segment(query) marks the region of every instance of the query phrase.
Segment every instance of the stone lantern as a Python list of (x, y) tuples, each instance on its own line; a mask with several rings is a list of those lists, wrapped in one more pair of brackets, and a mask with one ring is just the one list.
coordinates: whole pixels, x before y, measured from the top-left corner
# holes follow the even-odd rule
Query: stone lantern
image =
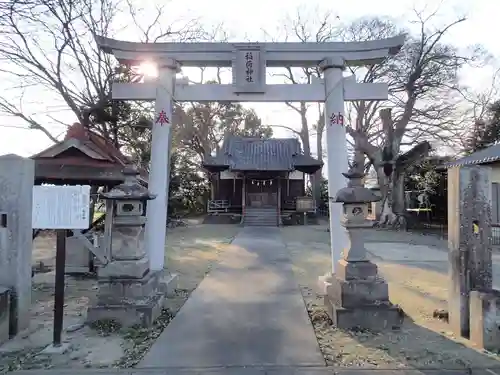
[(402, 315), (399, 308), (391, 304), (389, 300), (388, 284), (378, 275), (377, 266), (368, 259), (363, 235), (367, 229), (373, 226), (372, 222), (367, 220), (369, 204), (381, 199), (370, 190), (362, 186), (362, 179), (364, 175), (356, 171), (356, 164), (350, 171), (343, 174), (349, 181), (348, 186), (339, 190), (333, 202), (343, 203), (344, 216), (341, 222), (347, 233), (349, 240), (349, 244), (343, 252), (343, 257), (335, 267), (336, 271), (335, 275), (320, 278), (320, 285), (328, 312), (335, 326), (344, 329), (358, 328), (376, 330), (399, 327), (402, 322)]
[(347, 249), (344, 249), (344, 260), (348, 262), (367, 261), (366, 254), (366, 250), (364, 246), (363, 229), (369, 228), (373, 226), (372, 222), (367, 220), (368, 214), (368, 208), (371, 203), (379, 201), (381, 198), (373, 193), (371, 190), (362, 186), (362, 180), (364, 175), (356, 171), (356, 165), (348, 172), (343, 174), (349, 181), (347, 187), (340, 189), (333, 201), (338, 202), (343, 204), (343, 210), (344, 216), (341, 222), (347, 233), (350, 243)]
[(116, 186), (108, 192), (102, 195), (107, 202), (105, 232), (104, 241), (105, 250), (110, 259), (109, 263), (98, 270), (98, 292), (96, 304), (88, 309), (87, 320), (91, 322), (106, 319), (111, 319), (118, 322), (123, 326), (139, 325), (146, 326), (150, 325), (160, 313), (163, 302), (164, 294), (160, 292), (160, 272), (150, 272), (149, 267), (149, 259), (144, 248), (144, 226), (146, 222), (144, 206), (146, 201), (156, 198), (147, 189), (140, 184), (137, 178), (139, 172), (134, 168), (126, 167), (123, 173), (125, 178), (123, 183)]

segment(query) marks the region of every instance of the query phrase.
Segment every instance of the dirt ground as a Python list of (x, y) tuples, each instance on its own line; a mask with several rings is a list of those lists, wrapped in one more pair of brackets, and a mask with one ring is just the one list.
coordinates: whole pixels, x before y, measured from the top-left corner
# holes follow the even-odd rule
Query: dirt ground
[[(406, 314), (404, 325), (400, 330), (381, 333), (343, 331), (333, 327), (323, 307), (323, 302), (317, 293), (317, 285), (318, 275), (326, 274), (329, 270), (330, 264), (329, 233), (326, 232), (326, 225), (286, 227), (282, 229), (283, 236), (292, 257), (296, 274), (322, 351), (329, 366), (340, 366), (368, 368), (428, 368), (453, 369), (495, 367), (500, 366), (499, 358), (495, 354), (478, 351), (472, 348), (467, 340), (455, 338), (449, 331), (447, 323), (433, 318), (434, 309), (446, 308), (447, 290), (447, 276), (440, 273), (406, 265), (376, 262), (383, 277), (388, 281), (391, 301), (401, 306)], [(436, 246), (444, 246), (443, 241), (435, 237), (403, 233), (373, 231), (369, 240), (381, 242), (400, 242)]]
[[(178, 286), (168, 308), (153, 328), (148, 330), (140, 329), (121, 330), (117, 327), (108, 326), (90, 327), (83, 325), (87, 307), (96, 295), (97, 289), (95, 277), (66, 277), (64, 327), (63, 340), (70, 343), (71, 347), (65, 354), (48, 356), (41, 354), (41, 350), (51, 343), (52, 337), (53, 304), (54, 292), (54, 272), (37, 273), (33, 279), (32, 308), (32, 323), (30, 329), (20, 334), (0, 347), (0, 374), (12, 370), (43, 368), (76, 368), (129, 367), (137, 362), (168, 323), (210, 269), (211, 265), (226, 248), (239, 229), (233, 225), (203, 225), (197, 220), (190, 220), (187, 227), (180, 227), (168, 230), (166, 257), (166, 268), (168, 272), (178, 274)], [(33, 264), (38, 264), (41, 260), (46, 267), (53, 268), (55, 261), (55, 237), (49, 234), (41, 236), (34, 241)]]
[[(292, 256), (295, 272), (308, 308), (321, 349), (329, 366), (369, 368), (442, 368), (499, 367), (500, 363), (494, 354), (480, 352), (472, 348), (467, 340), (455, 338), (449, 331), (446, 323), (432, 318), (433, 310), (446, 307), (447, 289), (446, 276), (440, 273), (406, 265), (377, 262), (382, 275), (389, 283), (391, 300), (402, 307), (407, 316), (401, 330), (381, 333), (343, 331), (332, 327), (317, 293), (317, 278), (328, 271), (330, 263), (329, 236), (325, 225), (282, 227), (283, 238)], [(39, 353), (52, 340), (53, 292), (54, 272), (36, 274), (33, 280), (32, 328), (0, 347), (0, 374), (9, 370), (41, 368), (131, 367), (140, 359), (206, 274), (222, 252), (230, 248), (229, 242), (240, 228), (235, 225), (203, 225), (194, 220), (187, 226), (168, 230), (166, 269), (179, 275), (178, 287), (168, 309), (151, 330), (122, 330), (106, 326), (91, 328), (83, 325), (86, 308), (96, 293), (96, 279), (67, 277), (64, 339), (71, 343), (71, 348), (65, 355), (45, 356)], [(443, 241), (434, 237), (391, 232), (374, 232), (369, 241), (398, 242), (431, 246), (446, 246)], [(34, 242), (33, 264), (43, 261), (46, 266), (53, 267), (55, 238), (43, 235)]]

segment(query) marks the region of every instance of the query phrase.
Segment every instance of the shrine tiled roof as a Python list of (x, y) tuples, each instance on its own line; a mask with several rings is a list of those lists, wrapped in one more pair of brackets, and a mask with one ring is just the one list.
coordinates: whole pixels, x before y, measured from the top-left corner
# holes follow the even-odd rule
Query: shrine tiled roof
[(204, 163), (204, 168), (215, 170), (223, 170), (228, 169), (232, 171), (292, 171), (296, 170), (303, 171), (307, 173), (313, 173), (322, 166), (322, 162), (302, 153), (299, 141), (294, 138), (277, 139), (277, 138), (266, 139), (251, 137), (228, 136), (225, 140), (218, 154), (212, 157), (207, 157)]
[(470, 165), (477, 165), (491, 163), (495, 162), (500, 160), (500, 144), (496, 144), (486, 148), (473, 153), (469, 155), (449, 163), (445, 164), (444, 167), (448, 168), (465, 166)]
[(130, 160), (117, 148), (110, 142), (100, 135), (86, 128), (79, 123), (75, 123), (69, 127), (63, 141), (48, 148), (37, 154), (32, 156), (33, 159), (52, 158), (72, 147), (77, 148), (88, 156), (95, 159), (104, 160), (124, 166), (129, 164)]

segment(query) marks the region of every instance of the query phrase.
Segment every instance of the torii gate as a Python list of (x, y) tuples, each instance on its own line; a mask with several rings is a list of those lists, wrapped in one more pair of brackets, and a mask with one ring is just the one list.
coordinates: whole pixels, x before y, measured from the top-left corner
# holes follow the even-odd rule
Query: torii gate
[[(114, 55), (120, 63), (136, 65), (146, 61), (155, 61), (158, 65), (158, 76), (155, 81), (140, 83), (112, 83), (112, 98), (118, 100), (155, 100), (155, 120), (152, 131), (152, 143), (149, 188), (157, 197), (147, 209), (146, 242), (152, 270), (162, 270), (164, 266), (164, 253), (166, 238), (166, 224), (168, 197), (168, 171), (170, 148), (170, 133), (172, 113), (172, 100), (199, 102), (215, 101), (248, 102), (325, 102), (325, 113), (328, 167), (328, 193), (331, 198), (347, 183), (341, 173), (348, 171), (348, 160), (344, 122), (344, 101), (370, 100), (387, 100), (389, 87), (383, 83), (356, 83), (353, 79), (344, 78), (342, 73), (346, 66), (370, 65), (380, 63), (388, 56), (398, 53), (406, 38), (402, 35), (388, 39), (363, 42), (295, 43), (139, 43), (120, 41), (96, 36), (97, 44), (103, 51)], [(319, 66), (323, 73), (324, 81), (311, 84), (266, 84), (266, 67), (287, 67), (299, 67)], [(175, 77), (181, 66), (192, 67), (232, 67), (233, 83), (225, 85), (205, 84), (190, 84), (184, 80), (175, 82)], [(338, 261), (347, 239), (340, 225), (342, 210), (341, 204), (329, 203), (332, 270)]]

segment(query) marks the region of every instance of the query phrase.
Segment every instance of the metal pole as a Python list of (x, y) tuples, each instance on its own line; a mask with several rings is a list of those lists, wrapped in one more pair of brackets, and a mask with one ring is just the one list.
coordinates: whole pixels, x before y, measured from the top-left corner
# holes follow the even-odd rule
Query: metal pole
[(65, 281), (65, 269), (66, 247), (67, 230), (63, 229), (56, 230), (57, 235), (56, 242), (56, 254), (55, 277), (54, 311), (53, 330), (53, 346), (57, 347), (61, 346), (61, 338), (63, 326), (64, 314), (64, 303)]

